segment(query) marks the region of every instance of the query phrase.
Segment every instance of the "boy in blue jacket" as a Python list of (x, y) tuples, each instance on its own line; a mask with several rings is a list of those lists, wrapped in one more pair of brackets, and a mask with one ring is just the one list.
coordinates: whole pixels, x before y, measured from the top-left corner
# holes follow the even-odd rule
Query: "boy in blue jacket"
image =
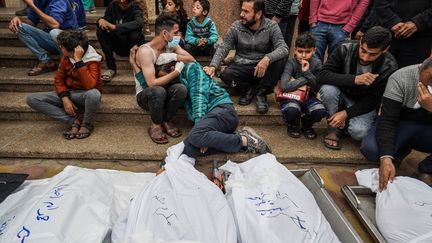
[(194, 0), (194, 4), (192, 10), (194, 16), (187, 26), (186, 33), (185, 37), (186, 43), (185, 49), (191, 54), (195, 56), (212, 56), (214, 53), (214, 45), (217, 41), (219, 37), (215, 23), (207, 16), (209, 12), (210, 8), (210, 4), (208, 0)]

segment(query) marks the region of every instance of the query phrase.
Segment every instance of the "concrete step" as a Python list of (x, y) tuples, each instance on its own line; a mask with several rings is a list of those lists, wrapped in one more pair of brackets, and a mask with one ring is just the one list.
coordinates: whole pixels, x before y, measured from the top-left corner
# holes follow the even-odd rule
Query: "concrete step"
[[(15, 11), (20, 10), (17, 8), (0, 8), (0, 28), (8, 28), (9, 23), (11, 19), (15, 16)], [(96, 29), (96, 21), (104, 15), (105, 8), (97, 8), (95, 13), (87, 13), (86, 15), (87, 29), (91, 29), (92, 30)], [(154, 31), (154, 27), (155, 17), (151, 18), (149, 18), (148, 23), (149, 26), (151, 31)], [(38, 26), (42, 27), (43, 25), (41, 24)]]
[[(25, 47), (25, 44), (18, 40), (16, 34), (12, 33), (9, 29), (4, 28), (0, 28), (0, 46), (15, 47)], [(90, 43), (93, 47), (97, 48), (101, 48), (96, 35), (96, 30), (92, 29), (87, 31), (86, 32)], [(154, 37), (154, 32), (150, 33), (152, 34), (146, 35), (145, 34), (145, 38), (147, 42), (153, 39)]]
[[(31, 68), (35, 66), (38, 62), (37, 58), (33, 54), (28, 48), (24, 47), (13, 47), (13, 48), (6, 46), (0, 46), (0, 67), (17, 68), (17, 67), (24, 68)], [(127, 57), (122, 57), (116, 56), (116, 62), (118, 70), (125, 69), (130, 70), (130, 65)], [(209, 57), (196, 57), (196, 60), (200, 62), (203, 66), (208, 65), (210, 61), (211, 61)], [(51, 55), (52, 59), (58, 63), (59, 55)], [(106, 68), (105, 62), (103, 63), (102, 68)], [(97, 50), (101, 53), (103, 52), (100, 49)]]
[[(138, 122), (150, 120), (149, 113), (141, 109), (137, 104), (135, 95), (133, 93), (129, 94), (102, 94), (102, 103), (97, 115), (96, 120), (102, 122), (114, 121), (117, 122)], [(0, 120), (13, 120), (17, 121), (24, 120), (40, 121), (51, 120), (50, 118), (31, 109), (26, 103), (26, 98), (31, 92), (0, 92)], [(238, 97), (232, 97), (235, 103), (235, 107), (238, 113), (241, 124), (254, 125), (282, 125), (283, 123), (278, 106), (272, 95), (269, 95), (269, 112), (263, 116), (255, 111), (255, 106), (253, 103), (247, 106), (243, 106), (237, 105), (237, 101)], [(190, 124), (187, 120), (186, 113), (182, 109), (178, 114), (178, 121), (186, 124)]]
[[(33, 92), (54, 91), (54, 80), (55, 72), (46, 73), (36, 76), (28, 76), (27, 73), (30, 70), (27, 68), (8, 68), (4, 67), (0, 69), (0, 91), (15, 92)], [(135, 82), (133, 76), (132, 70), (118, 70), (117, 74), (111, 82), (104, 84), (104, 93), (131, 94), (135, 94)]]
[[(163, 159), (168, 147), (183, 140), (185, 135), (177, 139), (170, 138), (170, 143), (165, 145), (156, 145), (150, 139), (147, 133), (147, 129), (150, 125), (148, 120), (144, 119), (140, 122), (132, 123), (120, 122), (112, 123), (108, 122), (96, 123), (95, 129), (90, 137), (82, 140), (67, 140), (62, 137), (62, 132), (67, 129), (66, 125), (53, 121), (0, 121), (0, 158), (67, 159), (83, 160), (87, 159), (94, 160), (112, 160), (159, 161)], [(328, 150), (322, 145), (322, 130), (318, 131), (320, 135), (316, 140), (298, 139), (289, 138), (286, 134), (285, 126), (252, 126), (271, 146), (275, 155), (281, 163), (286, 163), (335, 164), (358, 165), (370, 165), (359, 152), (359, 144), (349, 139), (342, 139), (343, 150), (339, 151)], [(255, 156), (255, 154), (237, 153), (233, 154), (219, 154), (200, 158), (200, 161), (211, 161), (215, 159), (219, 161), (244, 161)], [(187, 134), (192, 126), (181, 126), (182, 134)]]
[[(55, 72), (46, 73), (36, 76), (28, 76), (27, 73), (30, 69), (26, 68), (8, 68), (4, 67), (0, 69), (0, 92), (35, 92), (54, 91), (54, 80)], [(104, 93), (109, 94), (113, 93), (120, 94), (135, 94), (135, 83), (132, 71), (130, 70), (118, 70), (117, 75), (112, 80), (112, 81), (104, 84)], [(218, 78), (214, 78), (220, 82), (222, 81)], [(224, 86), (226, 84), (220, 83)]]

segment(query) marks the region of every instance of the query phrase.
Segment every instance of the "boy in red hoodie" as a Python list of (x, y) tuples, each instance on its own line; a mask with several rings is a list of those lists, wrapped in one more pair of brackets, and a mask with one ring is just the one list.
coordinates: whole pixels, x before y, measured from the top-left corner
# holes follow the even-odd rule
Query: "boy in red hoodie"
[(328, 54), (330, 55), (339, 43), (349, 38), (351, 33), (359, 23), (369, 4), (370, 0), (310, 0), (310, 11), (309, 22), (311, 34), (315, 37), (317, 50), (316, 53), (317, 57), (323, 61), (325, 51), (328, 46)]
[(56, 91), (48, 92), (33, 93), (27, 97), (27, 104), (32, 108), (53, 118), (71, 125), (71, 129), (63, 133), (66, 139), (71, 139), (76, 138), (80, 139), (88, 137), (94, 128), (94, 118), (101, 101), (102, 83), (100, 77), (100, 66), (102, 58), (88, 42), (88, 39), (84, 32), (72, 31), (67, 30), (60, 33), (56, 39), (61, 48), (63, 54), (56, 74), (54, 79)]

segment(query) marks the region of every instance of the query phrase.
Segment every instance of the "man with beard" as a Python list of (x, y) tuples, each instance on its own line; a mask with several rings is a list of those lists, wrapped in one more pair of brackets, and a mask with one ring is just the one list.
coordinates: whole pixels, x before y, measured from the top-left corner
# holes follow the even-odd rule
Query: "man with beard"
[(259, 114), (268, 112), (267, 95), (272, 93), (274, 88), (281, 76), (288, 54), (288, 48), (285, 42), (279, 27), (275, 22), (263, 17), (264, 7), (264, 0), (244, 0), (242, 4), (241, 19), (233, 23), (225, 36), (223, 44), (217, 50), (209, 66), (204, 68), (205, 71), (208, 75), (213, 76), (223, 60), (228, 54), (231, 49), (236, 49), (236, 55), (234, 61), (225, 69), (221, 75), (222, 81), (234, 88), (241, 96), (238, 101), (239, 105), (249, 105), (256, 95), (256, 110)]
[(324, 144), (327, 148), (334, 149), (340, 149), (338, 129), (342, 128), (346, 128), (349, 135), (356, 140), (360, 140), (365, 137), (376, 117), (376, 110), (380, 102), (385, 89), (388, 77), (397, 69), (397, 63), (395, 59), (388, 51), (392, 38), (390, 31), (380, 26), (376, 26), (368, 30), (364, 35), (360, 41), (350, 41), (341, 44), (329, 58), (319, 74), (317, 75), (316, 82), (322, 85), (319, 92), (323, 103), (326, 107), (328, 111), (328, 129), (327, 134), (324, 140)]

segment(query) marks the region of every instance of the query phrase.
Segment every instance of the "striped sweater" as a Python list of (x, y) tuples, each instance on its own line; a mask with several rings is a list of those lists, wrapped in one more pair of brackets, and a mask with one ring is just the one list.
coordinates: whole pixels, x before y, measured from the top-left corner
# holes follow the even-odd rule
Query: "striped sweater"
[(188, 88), (188, 96), (185, 105), (185, 109), (190, 120), (196, 123), (204, 117), (209, 112), (218, 105), (227, 104), (233, 104), (226, 90), (221, 87), (219, 83), (208, 76), (203, 70), (202, 66), (196, 62), (191, 62), (193, 63), (186, 64), (180, 76), (180, 81)]
[(380, 156), (394, 156), (395, 152), (395, 144), (399, 122), (402, 121), (411, 121), (428, 124), (432, 124), (432, 112), (429, 112), (423, 108), (417, 107), (416, 106), (419, 94), (418, 94), (419, 72), (418, 65), (411, 65), (403, 68), (397, 71), (390, 76), (384, 94), (382, 104), (381, 113), (377, 120), (376, 138)]

